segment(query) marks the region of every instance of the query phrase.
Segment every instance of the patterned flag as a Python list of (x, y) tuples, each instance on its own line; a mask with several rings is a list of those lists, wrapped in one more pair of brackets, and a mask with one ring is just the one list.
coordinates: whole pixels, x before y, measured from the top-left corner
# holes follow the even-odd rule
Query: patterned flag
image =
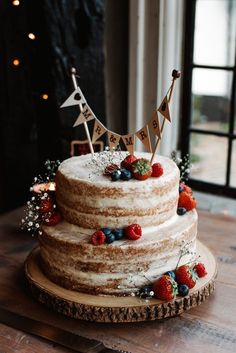
[(111, 150), (116, 148), (119, 143), (121, 136), (113, 132), (109, 131), (108, 132), (108, 143)]
[(94, 128), (93, 127), (92, 143), (96, 142), (107, 130), (105, 126), (97, 119), (95, 119)]
[(87, 122), (91, 120), (95, 119), (95, 117), (93, 113), (89, 107), (88, 105), (85, 105), (83, 112), (80, 112), (79, 116), (78, 117), (73, 126), (74, 127), (79, 125), (85, 122)]
[(152, 129), (152, 130), (156, 136), (157, 135), (160, 139), (161, 137), (161, 133), (159, 119), (157, 111), (155, 110), (152, 114), (151, 118), (148, 124), (149, 128)]
[(127, 149), (130, 154), (133, 154), (134, 150), (134, 141), (135, 135), (133, 134), (129, 134), (121, 136), (124, 143)]
[(169, 107), (167, 96), (165, 96), (159, 108), (158, 109), (158, 110), (165, 118), (171, 122), (170, 116)]
[(141, 141), (145, 146), (150, 153), (151, 151), (151, 147), (150, 138), (149, 134), (148, 125), (146, 125), (137, 132), (135, 134)]
[(86, 100), (82, 92), (78, 86), (77, 88), (67, 99), (61, 106), (61, 108), (75, 105), (84, 104), (86, 103)]

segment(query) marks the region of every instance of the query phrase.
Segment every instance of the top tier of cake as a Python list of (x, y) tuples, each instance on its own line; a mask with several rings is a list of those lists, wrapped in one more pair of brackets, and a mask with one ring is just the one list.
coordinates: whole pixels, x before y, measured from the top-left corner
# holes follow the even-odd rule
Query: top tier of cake
[[(176, 212), (179, 194), (179, 170), (175, 163), (168, 158), (156, 154), (154, 162), (158, 162), (162, 164), (165, 173), (159, 178), (152, 178), (142, 181), (132, 179), (128, 181), (120, 181), (114, 182), (107, 176), (95, 174), (91, 165), (91, 154), (82, 156), (75, 157), (65, 160), (59, 167), (56, 178), (56, 183), (57, 187), (56, 192), (58, 206), (65, 220), (69, 222), (86, 228), (97, 229), (104, 227), (118, 228), (122, 228), (130, 224), (137, 223), (143, 227), (161, 224), (171, 218)], [(146, 158), (150, 160), (150, 154), (146, 153), (134, 153), (139, 158)], [(119, 153), (115, 152), (112, 161), (114, 163), (119, 160)]]

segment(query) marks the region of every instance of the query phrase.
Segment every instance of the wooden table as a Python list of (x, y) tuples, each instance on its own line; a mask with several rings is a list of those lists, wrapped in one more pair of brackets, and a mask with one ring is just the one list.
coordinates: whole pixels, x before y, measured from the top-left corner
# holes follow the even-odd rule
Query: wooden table
[[(50, 311), (32, 299), (26, 290), (22, 266), (27, 255), (37, 241), (28, 234), (21, 232), (18, 227), (22, 214), (22, 208), (0, 217), (0, 322), (5, 322), (6, 316), (13, 321), (11, 325), (0, 324), (0, 353), (42, 353), (61, 352), (68, 353), (73, 351), (91, 353), (113, 353), (123, 351), (135, 353), (200, 353), (204, 352), (211, 353), (236, 352), (236, 220), (222, 215), (212, 215), (206, 212), (199, 212), (199, 239), (207, 245), (217, 257), (218, 263), (218, 274), (215, 293), (205, 302), (198, 307), (187, 312), (181, 316), (161, 321), (145, 322), (129, 324), (102, 324), (92, 323), (70, 319)], [(36, 335), (50, 336), (53, 341), (63, 343), (68, 342), (74, 350), (52, 343), (47, 340), (23, 332), (27, 324)], [(12, 328), (8, 326), (16, 326), (18, 329)]]

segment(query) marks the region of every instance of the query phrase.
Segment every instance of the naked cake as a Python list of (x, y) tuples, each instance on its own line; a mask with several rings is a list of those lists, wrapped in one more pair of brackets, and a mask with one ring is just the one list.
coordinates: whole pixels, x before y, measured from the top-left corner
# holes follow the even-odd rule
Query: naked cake
[[(46, 276), (56, 283), (66, 288), (82, 292), (99, 295), (133, 295), (168, 271), (174, 270), (178, 262), (180, 251), (183, 244), (187, 244), (188, 250), (181, 258), (179, 265), (189, 263), (196, 246), (197, 228), (197, 213), (195, 209), (190, 210), (182, 216), (177, 213), (179, 198), (180, 175), (178, 166), (170, 159), (156, 154), (153, 164), (158, 163), (163, 167), (163, 174), (159, 177), (150, 177), (145, 180), (129, 179), (115, 181), (103, 173), (93, 173), (90, 154), (82, 156), (70, 158), (61, 163), (56, 176), (56, 195), (57, 205), (64, 220), (53, 227), (44, 226), (41, 234), (39, 235), (41, 266)], [(111, 229), (124, 229), (134, 224), (138, 224), (142, 230), (142, 236), (135, 241), (122, 237), (115, 241), (104, 242), (97, 247), (91, 240), (91, 236), (98, 230)], [(150, 160), (150, 153), (136, 153), (136, 158)], [(119, 164), (120, 153), (113, 152), (113, 165)]]

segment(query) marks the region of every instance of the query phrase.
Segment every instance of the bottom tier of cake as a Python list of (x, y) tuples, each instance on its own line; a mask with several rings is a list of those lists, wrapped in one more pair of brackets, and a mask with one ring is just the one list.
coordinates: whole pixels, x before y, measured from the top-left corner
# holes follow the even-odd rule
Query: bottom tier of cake
[(161, 275), (166, 272), (175, 268), (179, 258), (181, 249), (185, 248), (185, 254), (181, 259), (180, 264), (188, 263), (195, 251), (196, 246), (197, 226), (197, 212), (194, 210), (182, 216), (175, 215), (170, 220), (159, 226), (143, 228), (143, 235), (139, 240), (133, 241), (124, 238), (111, 244), (105, 244), (98, 246), (93, 245), (90, 241), (93, 230), (82, 228), (68, 223), (64, 221), (53, 227), (44, 227), (42, 233), (39, 237), (40, 249), (40, 261), (41, 267), (45, 274), (54, 282), (64, 287), (72, 290), (94, 294), (105, 295), (130, 295), (137, 292), (144, 286), (150, 284)]

